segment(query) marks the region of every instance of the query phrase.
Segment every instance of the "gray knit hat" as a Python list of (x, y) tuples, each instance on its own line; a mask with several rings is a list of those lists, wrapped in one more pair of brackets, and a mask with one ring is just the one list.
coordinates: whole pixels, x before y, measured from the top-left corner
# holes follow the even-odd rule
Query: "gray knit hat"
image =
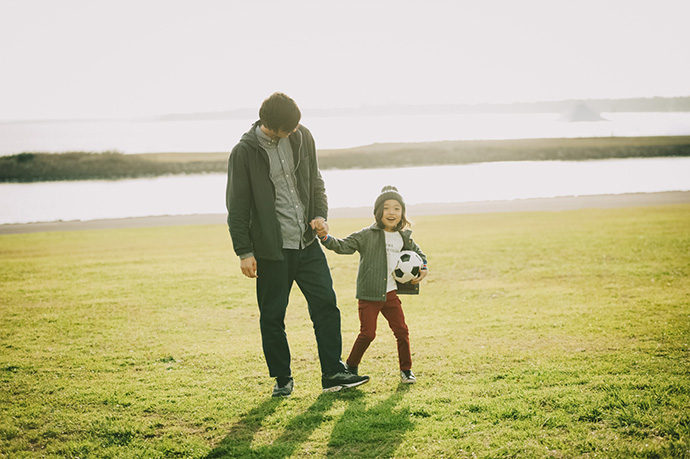
[(381, 207), (386, 200), (393, 199), (398, 201), (402, 207), (402, 210), (405, 211), (405, 203), (401, 194), (400, 194), (395, 186), (388, 185), (383, 187), (380, 194), (377, 198), (375, 202), (374, 209), (374, 214), (376, 214), (378, 209)]

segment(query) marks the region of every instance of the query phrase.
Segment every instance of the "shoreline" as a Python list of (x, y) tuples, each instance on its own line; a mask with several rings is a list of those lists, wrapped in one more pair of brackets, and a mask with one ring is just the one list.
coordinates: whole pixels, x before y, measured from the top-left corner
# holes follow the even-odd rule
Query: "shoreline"
[[(667, 192), (553, 197), (494, 201), (476, 201), (472, 202), (411, 204), (406, 207), (411, 216), (420, 216), (512, 212), (568, 211), (589, 208), (614, 208), (682, 204), (690, 204), (690, 191), (672, 191)], [(193, 215), (172, 215), (77, 221), (63, 221), (5, 224), (0, 225), (0, 235), (61, 231), (78, 231), (85, 230), (137, 228), (167, 226), (226, 224), (226, 214), (195, 214)], [(330, 219), (347, 218), (371, 218), (372, 211), (371, 207), (358, 207), (356, 208), (335, 208), (330, 210)]]
[[(673, 157), (680, 158), (690, 157), (690, 135), (673, 136), (549, 138), (478, 140), (444, 140), (420, 142), (387, 142), (340, 149), (317, 149), (317, 157), (321, 170), (344, 170), (426, 166), (459, 165), (511, 161), (578, 161), (620, 159)], [(6, 156), (0, 155), (0, 183), (28, 183), (62, 181), (111, 180), (203, 173), (226, 173), (229, 152), (213, 153), (154, 153), (124, 154), (112, 151), (98, 153), (92, 152), (76, 151), (59, 154), (35, 152)]]

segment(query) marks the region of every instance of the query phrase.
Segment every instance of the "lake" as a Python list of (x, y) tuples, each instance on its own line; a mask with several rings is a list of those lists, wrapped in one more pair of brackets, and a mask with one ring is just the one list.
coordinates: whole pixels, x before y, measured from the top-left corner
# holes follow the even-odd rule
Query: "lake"
[[(327, 188), (330, 208), (371, 207), (382, 186), (392, 184), (397, 186), (409, 204), (503, 200), (571, 196), (690, 190), (690, 158), (651, 158), (647, 159), (602, 160), (577, 162), (563, 161), (538, 161), (504, 162), (388, 169), (342, 170), (328, 170), (322, 172)], [(224, 199), (226, 174), (200, 174), (110, 181), (77, 181), (18, 184), (0, 184), (0, 224), (57, 221), (102, 219), (166, 215), (226, 213)]]
[[(568, 123), (559, 121), (560, 115), (554, 113), (538, 114), (490, 114), (464, 115), (454, 114), (432, 115), (305, 117), (302, 121), (314, 134), (318, 149), (346, 148), (377, 143), (455, 140), (594, 137), (617, 136), (653, 136), (690, 135), (690, 113), (684, 112), (667, 113), (601, 113), (607, 121)], [(254, 120), (250, 119), (213, 121), (104, 121), (0, 123), (0, 155), (16, 154), (21, 152), (114, 151), (125, 153), (184, 152), (229, 152)]]

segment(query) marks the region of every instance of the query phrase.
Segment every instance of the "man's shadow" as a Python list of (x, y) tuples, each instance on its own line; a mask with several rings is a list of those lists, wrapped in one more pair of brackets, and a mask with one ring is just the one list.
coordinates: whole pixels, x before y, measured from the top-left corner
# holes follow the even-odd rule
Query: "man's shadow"
[(357, 390), (340, 393), (324, 393), (304, 412), (290, 420), (281, 435), (269, 445), (263, 445), (252, 448), (254, 438), (261, 428), (263, 421), (274, 413), (279, 405), (287, 401), (282, 399), (271, 398), (248, 412), (234, 425), (223, 441), (206, 456), (207, 459), (252, 457), (278, 459), (292, 456), (325, 420), (333, 419), (328, 412), (338, 400), (350, 403), (334, 427), (328, 444), (328, 455), (335, 457), (357, 457), (363, 450), (370, 458), (374, 449), (378, 452), (373, 457), (390, 458), (401, 443), (404, 433), (414, 427), (409, 409), (394, 410), (410, 386), (401, 384), (391, 396), (371, 408), (366, 408), (365, 393)]

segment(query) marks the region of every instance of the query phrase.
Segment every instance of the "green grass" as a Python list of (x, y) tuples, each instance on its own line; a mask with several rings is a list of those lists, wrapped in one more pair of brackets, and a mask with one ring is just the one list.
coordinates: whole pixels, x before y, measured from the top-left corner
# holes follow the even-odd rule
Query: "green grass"
[[(339, 394), (321, 394), (313, 333), (304, 302), (296, 288), (287, 318), (297, 385), (293, 397), (274, 401), (261, 350), (253, 282), (242, 277), (223, 225), (0, 235), (0, 457), (221, 458), (226, 457), (497, 458), (690, 457), (690, 205), (608, 210), (416, 217), (415, 238), (429, 257), (430, 273), (418, 297), (403, 297), (418, 383), (410, 388), (399, 384), (394, 339), (384, 320), (360, 368), (372, 377), (370, 384)], [(358, 331), (354, 291), (357, 257), (328, 254), (343, 316), (344, 357)], [(332, 234), (343, 236), (370, 223), (366, 220), (331, 220)]]

